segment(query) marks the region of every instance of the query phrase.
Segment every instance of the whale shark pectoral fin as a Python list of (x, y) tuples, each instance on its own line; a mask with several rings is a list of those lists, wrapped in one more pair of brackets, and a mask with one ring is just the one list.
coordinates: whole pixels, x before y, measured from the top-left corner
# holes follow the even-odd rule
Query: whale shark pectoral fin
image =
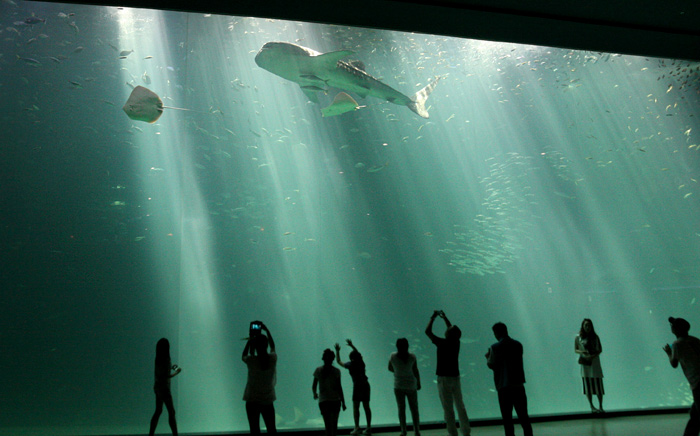
[(307, 89), (309, 88), (300, 87), (300, 88), (304, 93), (310, 102), (311, 101), (317, 104), (319, 103), (319, 99), (317, 94), (315, 90)]
[(319, 56), (313, 57), (314, 61), (319, 63), (323, 68), (332, 69), (336, 68), (336, 64), (341, 60), (353, 54), (353, 51), (345, 50), (340, 50), (342, 51), (337, 51), (325, 53)]

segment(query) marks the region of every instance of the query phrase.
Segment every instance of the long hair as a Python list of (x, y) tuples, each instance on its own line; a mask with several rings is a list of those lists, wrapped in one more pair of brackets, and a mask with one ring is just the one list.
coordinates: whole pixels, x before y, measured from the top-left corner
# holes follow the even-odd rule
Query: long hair
[[(595, 331), (593, 323), (591, 319), (586, 318), (582, 321), (579, 333), (580, 338), (586, 340), (585, 348), (590, 352), (592, 352), (597, 342), (599, 345), (602, 350), (602, 345), (600, 345), (600, 339)], [(584, 323), (589, 322), (591, 327), (590, 332), (586, 332), (584, 328)]]
[[(583, 339), (587, 339), (589, 335), (592, 339), (597, 337), (592, 320), (587, 318), (586, 318), (582, 320), (581, 327), (580, 326), (579, 336)], [(587, 333), (584, 328), (584, 324), (587, 322), (591, 323), (590, 324), (591, 328), (590, 332)]]
[(165, 338), (161, 338), (157, 343), (156, 347), (156, 351), (155, 364), (156, 370), (165, 368), (169, 370), (171, 366), (170, 347), (169, 341)]
[(408, 350), (409, 348), (409, 344), (407, 339), (405, 338), (400, 338), (396, 340), (397, 356), (404, 361), (408, 360), (409, 354)]

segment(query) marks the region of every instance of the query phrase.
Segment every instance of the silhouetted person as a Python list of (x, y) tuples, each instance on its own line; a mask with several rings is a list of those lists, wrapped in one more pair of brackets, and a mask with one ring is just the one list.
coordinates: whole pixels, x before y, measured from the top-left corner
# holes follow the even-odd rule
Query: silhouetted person
[(337, 427), (340, 409), (346, 410), (346, 407), (341, 382), (341, 374), (339, 369), (333, 366), (335, 355), (329, 348), (323, 351), (322, 360), (325, 363), (314, 371), (314, 380), (312, 385), (312, 389), (314, 398), (319, 400), (319, 406), (324, 422), (326, 436), (335, 436), (337, 433)]
[[(581, 373), (583, 384), (583, 392), (587, 397), (592, 413), (604, 413), (603, 406), (603, 397), (604, 393), (603, 378), (603, 374), (599, 356), (602, 352), (602, 345), (591, 320), (586, 318), (582, 322), (579, 334), (575, 339), (575, 353), (579, 354), (578, 362), (581, 368)], [(595, 408), (592, 401), (592, 394), (597, 395), (599, 402), (599, 409)]]
[(155, 377), (154, 390), (156, 398), (156, 408), (151, 420), (149, 435), (153, 436), (155, 432), (164, 403), (168, 411), (169, 419), (169, 423), (173, 436), (177, 436), (178, 434), (174, 405), (170, 387), (172, 378), (181, 372), (181, 368), (176, 365), (171, 365), (170, 348), (169, 341), (165, 338), (161, 338), (157, 343), (156, 349), (155, 366)]
[(355, 435), (360, 434), (361, 430), (359, 425), (360, 417), (360, 405), (362, 404), (366, 415), (367, 427), (362, 434), (371, 435), (371, 420), (370, 397), (370, 387), (366, 373), (366, 367), (362, 356), (353, 344), (351, 340), (347, 338), (346, 342), (352, 349), (349, 355), (350, 361), (343, 364), (340, 355), (340, 345), (335, 343), (336, 354), (336, 358), (339, 365), (349, 370), (353, 383), (353, 392), (352, 396), (353, 404), (353, 415), (355, 427), (350, 434)]
[[(253, 321), (250, 326), (250, 336), (243, 350), (242, 359), (248, 368), (248, 376), (243, 398), (246, 403), (246, 409), (251, 435), (261, 435), (260, 424), (261, 414), (268, 434), (276, 434), (276, 428), (274, 402), (276, 398), (275, 391), (277, 358), (274, 341), (268, 328), (261, 321)], [(270, 349), (268, 354), (268, 344)], [(265, 332), (267, 336), (261, 333)]]
[(408, 352), (409, 344), (406, 338), (399, 338), (396, 342), (397, 351), (390, 355), (388, 370), (394, 373), (394, 391), (397, 403), (401, 432), (401, 436), (406, 436), (407, 431), (406, 418), (406, 400), (407, 398), (411, 414), (415, 436), (420, 436), (420, 422), (418, 406), (417, 391), (421, 389), (420, 375), (418, 369), (416, 356)]
[(667, 343), (663, 348), (669, 358), (670, 363), (673, 368), (677, 367), (679, 363), (690, 385), (693, 397), (693, 403), (690, 410), (690, 418), (683, 434), (685, 436), (698, 436), (700, 433), (700, 339), (689, 335), (690, 324), (685, 319), (670, 317), (671, 331), (677, 338), (670, 347)]
[[(437, 347), (437, 383), (439, 395), (444, 412), (444, 416), (449, 436), (457, 436), (454, 407), (456, 408), (459, 418), (461, 432), (466, 436), (472, 434), (467, 413), (462, 396), (458, 359), (460, 348), (461, 329), (451, 324), (443, 311), (434, 311), (427, 326), (425, 333)], [(445, 333), (445, 338), (438, 337), (432, 331), (434, 320), (440, 316), (445, 322), (447, 329)]]
[(509, 337), (506, 325), (500, 322), (494, 325), (492, 329), (498, 342), (492, 345), (486, 354), (488, 368), (493, 369), (495, 385), (497, 390), (500, 409), (506, 436), (514, 436), (514, 427), (512, 413), (514, 407), (520, 422), (525, 436), (532, 436), (533, 432), (527, 409), (527, 399), (524, 386), (525, 380), (523, 365), (523, 348), (521, 343)]

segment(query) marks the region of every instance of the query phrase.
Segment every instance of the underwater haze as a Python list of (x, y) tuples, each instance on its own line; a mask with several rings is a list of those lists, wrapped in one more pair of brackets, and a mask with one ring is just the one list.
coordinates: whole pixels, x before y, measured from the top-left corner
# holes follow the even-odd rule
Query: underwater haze
[[(700, 63), (279, 20), (5, 0), (0, 3), (1, 253), (0, 266), (0, 435), (81, 435), (146, 434), (154, 406), (153, 367), (157, 340), (170, 339), (172, 359), (183, 371), (172, 383), (180, 433), (248, 432), (243, 392), (248, 372), (241, 359), (250, 320), (262, 320), (274, 335), (278, 356), (276, 414), (280, 430), (324, 427), (310, 389), (323, 350), (350, 338), (364, 356), (372, 391), (373, 426), (399, 423), (388, 359), (397, 338), (406, 337), (419, 362), (423, 386), (418, 395), (422, 422), (443, 420), (435, 379), (436, 353), (424, 330), (433, 311), (441, 308), (462, 331), (460, 365), (466, 407), (472, 420), (500, 417), (492, 376), (483, 356), (495, 340), (490, 327), (500, 320), (523, 345), (530, 414), (547, 415), (587, 412), (573, 341), (584, 318), (591, 318), (602, 343), (607, 411), (687, 406), (693, 401), (682, 371), (671, 368), (661, 346), (673, 341), (667, 317), (684, 317), (699, 332), (700, 262)], [(267, 42), (288, 42), (320, 52), (353, 51), (344, 60), (409, 98), (440, 77), (425, 105), (427, 120), (403, 104), (337, 87), (311, 74), (299, 85), (257, 65), (255, 56)], [(136, 85), (153, 90), (167, 107), (155, 124), (130, 119), (122, 108)], [(321, 115), (344, 90), (358, 105), (332, 109)], [(341, 377), (348, 402), (353, 388), (346, 370)], [(341, 412), (340, 426), (352, 427), (352, 410)], [(168, 432), (166, 413), (161, 415), (159, 432)], [(438, 319), (435, 332), (443, 335), (445, 325)]]

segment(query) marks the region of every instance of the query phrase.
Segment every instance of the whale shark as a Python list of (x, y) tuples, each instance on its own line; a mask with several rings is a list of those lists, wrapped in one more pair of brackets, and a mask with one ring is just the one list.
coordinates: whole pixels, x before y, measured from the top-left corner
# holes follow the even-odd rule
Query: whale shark
[(298, 84), (309, 100), (318, 103), (318, 92), (327, 92), (329, 87), (355, 93), (364, 98), (368, 96), (379, 98), (394, 104), (405, 106), (423, 118), (430, 118), (425, 105), (426, 100), (437, 84), (439, 77), (437, 77), (426, 86), (420, 90), (411, 98), (383, 83), (366, 72), (362, 63), (357, 61), (348, 61), (342, 60), (352, 55), (353, 51), (345, 50), (322, 53), (296, 44), (284, 42), (267, 42), (255, 56), (255, 61), (258, 66), (280, 77)]

